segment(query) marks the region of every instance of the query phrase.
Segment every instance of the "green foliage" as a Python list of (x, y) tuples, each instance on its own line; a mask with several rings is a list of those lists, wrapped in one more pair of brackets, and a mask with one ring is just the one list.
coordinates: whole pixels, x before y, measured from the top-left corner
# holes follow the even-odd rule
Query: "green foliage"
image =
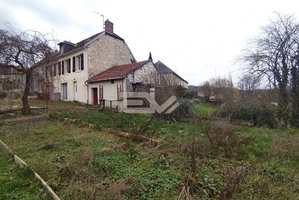
[(178, 86), (176, 89), (176, 96), (180, 99), (184, 98), (185, 99), (190, 99), (194, 98), (194, 94), (189, 90), (181, 86)]
[[(75, 112), (64, 112), (60, 113), (56, 113), (57, 116), (56, 117), (63, 118), (68, 118), (73, 119), (78, 118), (78, 114)], [(54, 118), (55, 116), (55, 114), (54, 112), (52, 115)]]
[[(87, 199), (100, 198), (104, 199), (115, 198), (108, 195), (116, 192), (112, 189), (119, 187), (119, 182), (123, 183), (124, 187), (120, 187), (121, 199), (176, 199), (185, 183), (184, 179), (188, 175), (194, 187), (193, 199), (219, 199), (222, 191), (230, 191), (233, 199), (296, 199), (298, 195), (298, 185), (299, 162), (297, 153), (298, 139), (298, 129), (277, 130), (265, 128), (247, 127), (229, 124), (228, 126), (203, 120), (194, 119), (174, 122), (156, 119), (152, 119), (151, 115), (137, 114), (129, 114), (107, 111), (73, 109), (52, 114), (50, 119), (42, 121), (30, 121), (22, 123), (10, 124), (6, 123), (0, 125), (0, 138), (5, 141), (39, 173), (53, 188), (62, 199)], [(136, 142), (113, 135), (106, 131), (102, 127), (117, 129), (131, 133), (136, 133), (157, 139), (160, 143), (155, 147), (145, 143)], [(235, 170), (231, 171), (231, 176), (225, 172), (226, 166), (233, 170), (243, 166), (250, 170), (243, 182), (235, 181)], [(190, 160), (190, 146), (195, 136), (195, 162), (197, 167), (195, 173), (191, 173)], [(216, 151), (214, 153), (213, 147), (205, 131), (210, 130), (215, 141)], [(80, 124), (65, 121), (60, 118), (77, 118)], [(95, 128), (79, 125), (87, 122), (95, 125)], [(0, 172), (2, 176), (2, 167), (0, 154)], [(60, 102), (64, 107), (69, 105), (65, 102)], [(126, 148), (122, 148), (123, 144), (131, 144)], [(244, 138), (250, 138), (248, 142), (243, 142)], [(140, 131), (143, 127), (147, 127), (144, 132)], [(234, 183), (233, 187), (229, 187), (230, 183)], [(4, 196), (0, 192), (0, 199)], [(17, 199), (27, 199), (21, 197)]]
[[(130, 149), (125, 153), (117, 152), (113, 152), (102, 155), (96, 156), (93, 162), (95, 169), (100, 168), (100, 174), (103, 174), (103, 171), (106, 172), (106, 176), (101, 175), (102, 178), (104, 178), (103, 182), (108, 182), (117, 180), (122, 179), (134, 179), (134, 193), (129, 193), (128, 199), (158, 199), (164, 196), (169, 196), (176, 189), (180, 182), (179, 176), (168, 171), (159, 168), (155, 168), (149, 163), (145, 157), (141, 155), (134, 149)], [(106, 170), (102, 170), (104, 165)]]
[(14, 99), (20, 99), (22, 95), (20, 94), (22, 93), (14, 93), (13, 98)]
[(246, 121), (252, 123), (256, 126), (266, 126), (270, 128), (277, 128), (278, 122), (278, 120), (276, 116), (276, 111), (270, 106), (264, 105), (262, 105), (258, 107), (246, 107), (244, 106), (233, 112), (231, 118), (232, 121), (239, 120)]
[(210, 115), (214, 112), (215, 108), (216, 107), (208, 103), (199, 103), (201, 104), (196, 104), (195, 107), (197, 112), (199, 116), (206, 116)]
[(167, 115), (163, 118), (174, 119), (178, 121), (188, 120), (186, 119), (188, 119), (197, 117), (197, 113), (195, 107), (193, 103), (190, 99), (181, 99), (179, 102), (180, 104), (173, 112), (168, 115)]
[(15, 199), (33, 200), (42, 199), (51, 199), (46, 194), (46, 193), (42, 187), (39, 183), (34, 177), (31, 171), (26, 167), (22, 169), (18, 167), (15, 163), (12, 162), (11, 157), (6, 154), (0, 148), (0, 186), (1, 184), (0, 191), (0, 199), (8, 199), (6, 200)]
[(7, 93), (3, 92), (0, 92), (0, 99), (3, 99), (7, 97), (8, 96)]

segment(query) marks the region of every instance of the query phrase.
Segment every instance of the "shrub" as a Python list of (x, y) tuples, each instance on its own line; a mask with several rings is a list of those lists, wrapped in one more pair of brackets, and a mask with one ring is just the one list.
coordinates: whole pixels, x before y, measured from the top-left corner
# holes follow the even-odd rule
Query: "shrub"
[(277, 115), (276, 117), (275, 109), (272, 107), (266, 105), (262, 105), (258, 107), (249, 107), (243, 106), (238, 109), (239, 110), (234, 111), (231, 117), (232, 122), (233, 121), (239, 120), (246, 121), (252, 123), (256, 126), (266, 126), (270, 128), (277, 128), (278, 122)]
[(180, 105), (170, 114), (169, 115), (168, 117), (176, 120), (181, 121), (188, 118), (196, 117), (197, 115), (197, 113), (194, 105), (191, 100), (187, 99), (182, 99), (179, 101)]
[(19, 93), (14, 93), (13, 99), (20, 99), (22, 95)]
[(8, 96), (7, 93), (3, 92), (0, 92), (0, 99), (3, 99), (7, 97)]
[(242, 134), (240, 135), (235, 134), (233, 127), (231, 125), (224, 121), (217, 121), (215, 122), (211, 123), (207, 130), (205, 132), (208, 138), (214, 152), (218, 152), (220, 148), (221, 149), (227, 157), (232, 157), (241, 146), (248, 143), (250, 138)]
[(221, 192), (219, 200), (227, 200), (232, 199), (233, 195), (237, 189), (240, 184), (248, 173), (248, 169), (247, 168), (239, 167), (241, 168), (232, 169), (226, 168), (225, 172), (226, 178), (226, 182)]
[(185, 99), (190, 99), (195, 97), (195, 95), (189, 90), (181, 86), (178, 86), (176, 89), (176, 96), (180, 99), (184, 98)]

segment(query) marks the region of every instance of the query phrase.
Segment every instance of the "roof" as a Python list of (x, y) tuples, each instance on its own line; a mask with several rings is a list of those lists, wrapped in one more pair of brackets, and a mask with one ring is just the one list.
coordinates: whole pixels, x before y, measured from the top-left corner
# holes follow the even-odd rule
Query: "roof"
[[(85, 39), (75, 44), (75, 45), (73, 43), (67, 42), (69, 45), (72, 44), (74, 45), (74, 47), (74, 48), (62, 54), (63, 55), (76, 52), (76, 51), (80, 50), (84, 47), (90, 44), (90, 42), (96, 39), (97, 39), (102, 36), (107, 35), (108, 35), (115, 38), (116, 39), (123, 41), (125, 40), (119, 36), (118, 35), (114, 33), (112, 34), (105, 31), (102, 31), (102, 32), (92, 35), (92, 36)], [(62, 42), (58, 44), (64, 43)], [(66, 42), (65, 40), (64, 42)]]
[(129, 73), (143, 66), (149, 62), (151, 61), (147, 60), (145, 61), (128, 64), (115, 66), (109, 69), (94, 76), (89, 79), (88, 82), (94, 82), (108, 80), (123, 79)]
[(158, 61), (155, 63), (155, 67), (157, 71), (161, 74), (173, 74), (185, 82), (188, 83), (188, 82), (181, 77), (168, 67), (163, 63), (161, 61)]

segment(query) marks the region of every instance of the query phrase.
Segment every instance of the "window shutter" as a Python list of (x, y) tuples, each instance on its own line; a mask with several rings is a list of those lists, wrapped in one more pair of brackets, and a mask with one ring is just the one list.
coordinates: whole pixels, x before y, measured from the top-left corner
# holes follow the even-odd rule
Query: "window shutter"
[(61, 74), (61, 62), (59, 62), (58, 65), (58, 70), (60, 76)]
[(56, 76), (56, 64), (53, 65), (54, 69), (54, 76)]
[(81, 70), (84, 70), (84, 57), (82, 53), (81, 56)]
[(75, 72), (76, 71), (75, 58), (74, 56), (73, 58), (73, 72)]
[(71, 59), (69, 58), (67, 63), (67, 67), (68, 73), (71, 73)]
[(62, 74), (64, 74), (64, 61), (62, 61)]

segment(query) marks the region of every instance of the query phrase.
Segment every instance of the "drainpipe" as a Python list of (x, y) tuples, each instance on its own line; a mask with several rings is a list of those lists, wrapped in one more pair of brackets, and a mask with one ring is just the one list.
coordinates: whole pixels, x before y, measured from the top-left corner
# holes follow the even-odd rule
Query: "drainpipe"
[(85, 81), (85, 83), (87, 90), (87, 107), (89, 103), (89, 85), (87, 81)]

